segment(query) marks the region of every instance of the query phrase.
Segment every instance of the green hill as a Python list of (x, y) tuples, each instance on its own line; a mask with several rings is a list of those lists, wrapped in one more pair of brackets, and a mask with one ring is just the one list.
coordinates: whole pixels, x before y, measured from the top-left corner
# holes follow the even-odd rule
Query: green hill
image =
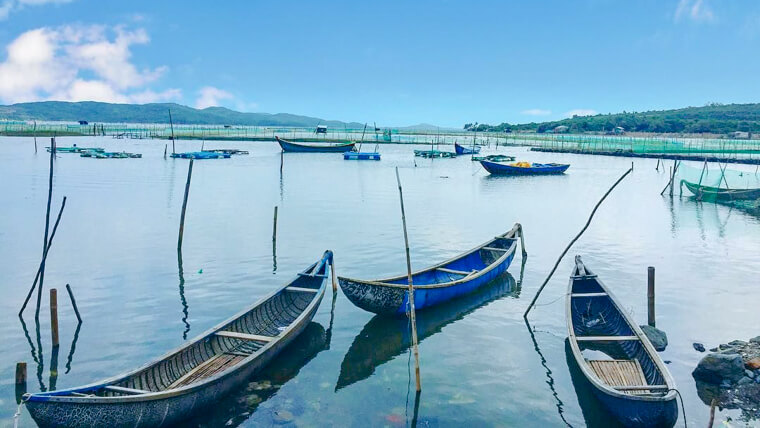
[[(513, 125), (506, 123), (494, 126), (482, 124), (477, 126), (477, 131), (532, 131), (541, 133), (559, 126), (567, 126), (570, 133), (595, 132), (608, 132), (619, 126), (628, 132), (677, 133), (703, 133), (724, 134), (736, 131), (751, 132), (755, 133), (760, 132), (760, 104), (723, 104), (714, 103), (701, 107), (693, 107), (671, 110), (607, 114), (600, 114), (592, 116), (577, 116), (557, 121)], [(471, 125), (467, 124), (464, 129), (472, 129)]]
[(309, 127), (321, 124), (333, 127), (345, 127), (356, 128), (364, 125), (357, 123), (351, 123), (283, 113), (274, 114), (262, 113), (242, 113), (222, 107), (211, 107), (203, 109), (197, 109), (173, 103), (133, 104), (117, 104), (98, 102), (69, 102), (48, 101), (44, 102), (21, 103), (0, 107), (0, 119), (13, 120), (66, 121), (74, 122), (84, 120), (95, 123), (169, 123), (168, 112), (171, 108), (173, 123), (186, 124), (272, 126), (292, 126)]

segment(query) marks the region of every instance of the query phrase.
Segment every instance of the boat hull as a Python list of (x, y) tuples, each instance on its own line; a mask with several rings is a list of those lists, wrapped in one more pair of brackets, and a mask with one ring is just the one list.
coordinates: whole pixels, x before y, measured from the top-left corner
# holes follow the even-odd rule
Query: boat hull
[(344, 160), (380, 160), (381, 158), (380, 153), (374, 152), (353, 152), (349, 151), (344, 153)]
[(760, 199), (760, 189), (726, 189), (704, 186), (684, 180), (680, 182), (693, 194), (700, 200), (716, 200), (723, 201)]
[[(506, 271), (514, 258), (517, 244), (514, 232), (507, 232), (512, 233), (505, 243), (505, 247), (500, 253), (482, 252), (486, 245), (495, 245), (492, 241), (459, 257), (413, 274), (415, 310), (423, 310), (457, 298), (474, 291), (491, 281)], [(402, 315), (406, 313), (409, 301), (406, 275), (387, 280), (373, 281), (365, 281), (339, 277), (340, 285), (344, 293), (353, 304), (365, 310), (382, 315)], [(454, 268), (469, 272), (471, 266), (467, 265), (476, 258), (482, 266), (477, 275), (453, 277), (445, 271)]]
[(327, 143), (321, 144), (303, 144), (290, 142), (276, 137), (276, 139), (284, 152), (318, 153), (345, 153), (354, 149), (355, 143), (343, 143), (331, 144)]
[(473, 148), (468, 148), (455, 143), (455, 151), (457, 155), (476, 154), (480, 152), (480, 147), (476, 146)]
[(592, 391), (594, 395), (599, 401), (623, 426), (630, 427), (673, 427), (678, 419), (678, 406), (675, 398), (668, 401), (636, 401), (612, 396), (592, 385)]
[(541, 166), (535, 167), (518, 167), (500, 163), (483, 160), (479, 163), (490, 173), (496, 175), (545, 175), (562, 174), (569, 168), (570, 164), (541, 164)]

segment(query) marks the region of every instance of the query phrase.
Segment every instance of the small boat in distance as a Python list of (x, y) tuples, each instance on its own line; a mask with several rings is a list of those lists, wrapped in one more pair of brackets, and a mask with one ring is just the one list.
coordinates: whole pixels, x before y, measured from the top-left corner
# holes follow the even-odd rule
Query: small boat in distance
[(245, 150), (233, 149), (206, 149), (201, 151), (216, 153), (234, 155), (247, 155), (250, 153), (249, 152)]
[(258, 372), (286, 346), (296, 338), (312, 319), (324, 295), (328, 265), (332, 265), (332, 251), (326, 251), (321, 258), (296, 276), (291, 282), (277, 289), (243, 311), (152, 362), (131, 372), (80, 387), (23, 395), (23, 401), (35, 422), (42, 427), (138, 427), (175, 426), (198, 411), (213, 405), (235, 388), (247, 382), (250, 377)]
[(232, 155), (224, 153), (219, 153), (207, 151), (200, 151), (198, 152), (194, 152), (174, 153), (170, 155), (172, 158), (189, 159), (213, 159), (230, 158)]
[(278, 142), (284, 152), (299, 152), (322, 153), (343, 153), (354, 150), (355, 143), (351, 142), (343, 143), (299, 143), (287, 141), (276, 136), (275, 137), (276, 141)]
[(142, 154), (137, 153), (119, 152), (108, 152), (88, 151), (84, 151), (80, 153), (80, 157), (87, 157), (101, 159), (114, 159), (137, 158), (142, 158)]
[[(513, 260), (518, 242), (518, 234), (522, 239), (522, 228), (518, 223), (510, 230), (473, 249), (451, 259), (412, 274), (414, 293), (415, 309), (420, 310), (448, 301), (475, 290), (505, 272)], [(339, 283), (344, 293), (353, 304), (365, 310), (379, 314), (390, 315), (404, 315), (408, 305), (408, 278), (406, 274), (400, 276), (376, 280), (363, 280), (339, 277)]]
[(344, 160), (381, 160), (381, 156), (379, 152), (353, 152), (349, 151), (344, 153)]
[[(94, 152), (105, 152), (105, 149), (96, 147), (79, 147), (75, 144), (71, 147), (56, 147), (55, 149), (56, 153), (82, 153), (87, 151)], [(47, 152), (51, 152), (51, 147), (46, 147)]]
[(760, 199), (760, 189), (727, 189), (702, 185), (690, 182), (685, 180), (681, 180), (680, 184), (688, 189), (691, 193), (695, 195), (698, 200), (713, 201), (749, 200), (756, 199)]
[(554, 163), (546, 164), (522, 162), (511, 164), (502, 163), (483, 160), (479, 163), (490, 173), (496, 175), (541, 175), (562, 174), (569, 168), (570, 164), (558, 164)]
[(498, 155), (475, 156), (472, 157), (472, 161), (484, 161), (482, 160), (493, 162), (511, 162), (515, 160), (515, 156), (504, 155), (496, 154)]
[(668, 370), (647, 337), (598, 277), (585, 267), (578, 255), (570, 279), (566, 297), (566, 318), (569, 344), (574, 358), (597, 398), (624, 426), (662, 426), (673, 427), (678, 417), (675, 384)]
[(418, 157), (429, 158), (453, 158), (458, 155), (454, 152), (450, 152), (435, 150), (414, 150), (414, 155)]
[(454, 144), (455, 148), (456, 155), (476, 154), (480, 152), (481, 148), (479, 146), (475, 145), (474, 146), (470, 148), (462, 146), (455, 142)]

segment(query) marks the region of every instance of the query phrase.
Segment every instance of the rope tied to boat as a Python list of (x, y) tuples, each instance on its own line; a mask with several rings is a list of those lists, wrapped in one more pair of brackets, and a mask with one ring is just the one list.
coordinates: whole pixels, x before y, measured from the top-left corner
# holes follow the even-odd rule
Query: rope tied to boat
[(20, 417), (23, 405), (27, 400), (23, 397), (21, 401), (19, 404), (16, 412), (13, 417), (14, 424), (14, 428), (18, 428), (18, 421)]
[(681, 406), (682, 413), (683, 417), (684, 427), (688, 428), (686, 417), (685, 409), (680, 391), (676, 388), (669, 388), (666, 393), (669, 393), (670, 391), (674, 391), (677, 393)]

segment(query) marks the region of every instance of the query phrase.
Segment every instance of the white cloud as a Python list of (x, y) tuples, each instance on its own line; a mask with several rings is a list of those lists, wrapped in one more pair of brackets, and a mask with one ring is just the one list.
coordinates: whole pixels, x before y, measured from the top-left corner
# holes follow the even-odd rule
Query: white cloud
[(0, 5), (0, 21), (7, 19), (11, 12), (22, 8), (25, 6), (36, 6), (48, 4), (61, 4), (69, 2), (73, 0), (4, 0)]
[[(7, 55), (5, 61), (0, 63), (0, 101), (11, 103), (51, 99), (71, 101), (92, 100), (111, 102), (149, 102), (180, 98), (179, 89), (171, 89), (161, 92), (154, 92), (145, 86), (158, 79), (167, 71), (166, 67), (139, 70), (131, 61), (131, 45), (148, 43), (149, 39), (147, 34), (142, 28), (131, 32), (119, 26), (110, 31), (102, 26), (66, 26), (54, 28), (46, 27), (28, 31), (20, 35), (6, 47)], [(39, 2), (43, 0), (22, 0), (29, 2)], [(114, 34), (113, 39), (109, 38), (109, 32)]]
[(233, 94), (218, 88), (210, 86), (205, 86), (199, 92), (199, 96), (196, 101), (195, 108), (202, 109), (213, 106), (219, 106), (221, 100), (234, 98)]
[(714, 14), (707, 2), (707, 0), (680, 0), (675, 11), (675, 21), (677, 22), (685, 18), (687, 18), (695, 22), (711, 22), (714, 18)]
[(551, 114), (551, 110), (539, 109), (529, 109), (521, 111), (523, 112), (520, 113), (524, 115), (537, 116), (546, 116)]
[(564, 117), (583, 116), (592, 116), (598, 114), (598, 112), (592, 109), (574, 109), (564, 113)]

